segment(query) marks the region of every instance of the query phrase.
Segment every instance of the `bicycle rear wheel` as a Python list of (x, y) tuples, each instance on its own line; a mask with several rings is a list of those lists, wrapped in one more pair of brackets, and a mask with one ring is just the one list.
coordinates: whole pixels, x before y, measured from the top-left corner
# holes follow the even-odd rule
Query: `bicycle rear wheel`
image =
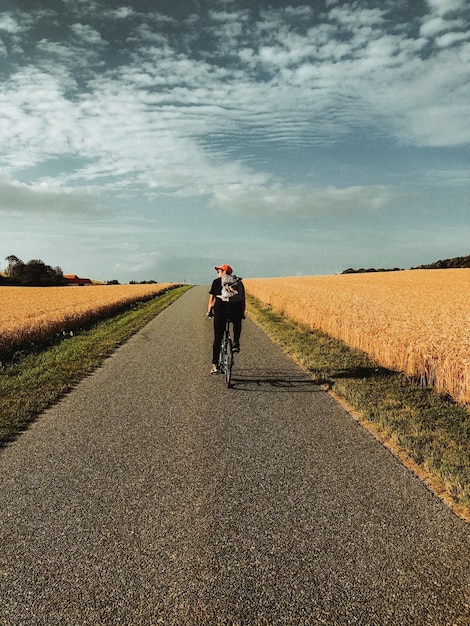
[(228, 388), (230, 386), (232, 370), (233, 362), (233, 358), (232, 339), (228, 338), (226, 345), (224, 364), (224, 369), (226, 384)]
[(227, 339), (223, 338), (220, 349), (218, 361), (218, 366), (219, 372), (224, 374), (225, 372), (225, 365), (226, 357), (225, 359), (226, 350), (225, 345), (226, 347), (226, 340)]

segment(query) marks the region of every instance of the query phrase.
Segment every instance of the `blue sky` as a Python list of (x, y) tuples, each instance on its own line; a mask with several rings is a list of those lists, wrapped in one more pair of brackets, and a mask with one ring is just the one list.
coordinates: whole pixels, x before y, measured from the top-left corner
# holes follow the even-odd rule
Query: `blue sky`
[(214, 277), (213, 264), (230, 263), (242, 277), (333, 274), (350, 267), (410, 267), (444, 258), (470, 254), (470, 11), (466, 0), (361, 0), (353, 1), (209, 0), (101, 1), (87, 0), (3, 1), (0, 16), (0, 270), (6, 266), (5, 257), (13, 253), (24, 260), (39, 259), (66, 272), (99, 279), (209, 282)]

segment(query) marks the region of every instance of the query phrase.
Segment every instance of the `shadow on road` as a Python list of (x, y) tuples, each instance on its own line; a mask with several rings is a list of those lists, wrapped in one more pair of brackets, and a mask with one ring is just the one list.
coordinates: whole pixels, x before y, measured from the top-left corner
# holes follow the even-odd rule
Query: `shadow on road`
[(231, 382), (231, 388), (235, 390), (251, 391), (280, 392), (317, 392), (325, 389), (324, 381), (315, 381), (310, 378), (291, 371), (276, 371), (272, 370), (247, 368), (248, 369), (234, 369)]

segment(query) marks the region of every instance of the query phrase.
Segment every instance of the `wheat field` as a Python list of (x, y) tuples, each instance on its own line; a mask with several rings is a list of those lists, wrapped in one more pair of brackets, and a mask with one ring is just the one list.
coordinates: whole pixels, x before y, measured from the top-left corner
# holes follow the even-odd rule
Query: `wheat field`
[(8, 354), (28, 342), (41, 342), (57, 332), (75, 330), (94, 320), (108, 316), (122, 307), (142, 300), (146, 300), (165, 291), (175, 285), (168, 283), (157, 284), (115, 285), (76, 287), (0, 287), (1, 320), (0, 331), (0, 355)]
[(412, 270), (392, 272), (258, 279), (244, 279), (248, 293), (297, 321), (320, 330), (343, 341), (350, 346), (364, 351), (382, 366), (404, 373), (408, 376), (451, 396), (459, 402), (470, 404), (470, 269), (447, 269), (443, 270)]

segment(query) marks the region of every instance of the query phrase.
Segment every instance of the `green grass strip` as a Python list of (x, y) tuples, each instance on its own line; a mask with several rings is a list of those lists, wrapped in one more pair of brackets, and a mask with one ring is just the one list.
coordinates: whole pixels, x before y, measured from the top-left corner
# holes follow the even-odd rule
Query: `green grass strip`
[(184, 285), (168, 291), (137, 307), (100, 322), (55, 346), (36, 354), (30, 354), (16, 366), (10, 367), (0, 373), (0, 442), (5, 442), (24, 428), (41, 412), (55, 402), (75, 385), (86, 375), (98, 367), (117, 348), (191, 287)]
[(402, 374), (382, 368), (360, 351), (353, 349), (321, 332), (297, 323), (249, 296), (248, 301), (248, 313), (269, 336), (297, 361), (314, 377), (326, 385), (353, 410), (361, 422), (371, 426), (370, 430), (398, 456), (420, 475), (433, 490), (462, 517), (470, 522), (470, 412), (463, 406), (455, 403), (431, 389), (421, 387), (408, 379)]

